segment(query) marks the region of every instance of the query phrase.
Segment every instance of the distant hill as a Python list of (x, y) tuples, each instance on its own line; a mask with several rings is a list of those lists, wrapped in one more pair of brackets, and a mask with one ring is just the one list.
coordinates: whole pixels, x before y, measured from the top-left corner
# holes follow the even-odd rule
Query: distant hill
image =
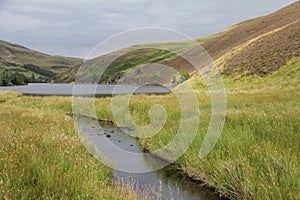
[[(196, 39), (207, 51), (215, 61), (221, 72), (224, 76), (239, 79), (243, 77), (263, 77), (274, 72), (284, 66), (290, 61), (300, 57), (300, 1), (298, 1), (280, 10), (269, 15), (245, 21), (236, 25), (221, 33), (209, 37)], [(13, 72), (17, 72), (29, 77), (33, 74), (37, 77), (47, 80), (52, 80), (56, 82), (70, 83), (74, 81), (78, 70), (83, 60), (81, 59), (47, 55), (18, 45), (0, 41), (0, 72), (7, 69)], [(109, 67), (104, 73), (99, 82), (113, 84), (118, 82), (121, 76), (132, 69), (141, 74), (149, 73), (149, 69), (143, 71), (143, 67), (150, 63), (156, 63), (171, 66), (185, 75), (185, 79), (194, 75), (194, 69), (188, 62), (176, 55), (167, 51), (152, 48), (135, 50), (123, 55), (123, 49), (94, 59), (94, 61), (99, 63), (107, 57), (114, 55), (121, 55)], [(95, 67), (85, 74), (80, 75), (89, 77), (89, 80), (98, 80), (99, 70)], [(162, 43), (162, 45), (179, 45), (176, 43)], [(154, 77), (144, 77), (142, 78), (151, 81)], [(158, 70), (153, 67), (153, 71)]]
[[(221, 33), (205, 38), (196, 39), (207, 51), (216, 62), (223, 75), (234, 77), (238, 74), (238, 77), (249, 76), (258, 76), (263, 77), (277, 70), (289, 61), (294, 58), (300, 57), (300, 2), (298, 1), (272, 14), (243, 22), (236, 25)], [(173, 54), (159, 50), (151, 49), (141, 49), (122, 56), (109, 67), (110, 68), (99, 82), (106, 83), (115, 83), (121, 75), (130, 69), (139, 67), (148, 63), (159, 63), (175, 67), (176, 70), (186, 71), (192, 75), (194, 70), (186, 61)], [(56, 81), (61, 82), (70, 82), (75, 80), (75, 75), (80, 66), (78, 66), (60, 74), (56, 77)], [(123, 50), (113, 52), (117, 54)]]
[(5, 70), (11, 73), (17, 73), (25, 76), (29, 78), (33, 76), (39, 80), (51, 81), (57, 74), (67, 70), (81, 63), (82, 59), (66, 57), (58, 56), (53, 56), (42, 53), (37, 51), (31, 50), (25, 47), (15, 44), (0, 40), (0, 73)]

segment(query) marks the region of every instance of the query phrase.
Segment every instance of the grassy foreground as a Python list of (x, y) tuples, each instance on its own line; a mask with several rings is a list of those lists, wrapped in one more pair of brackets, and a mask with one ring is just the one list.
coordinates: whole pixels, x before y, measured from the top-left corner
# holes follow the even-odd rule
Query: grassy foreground
[[(232, 79), (226, 79), (225, 83), (227, 90), (227, 113), (225, 126), (220, 139), (211, 153), (206, 158), (199, 160), (198, 155), (210, 118), (210, 97), (205, 92), (197, 91), (201, 114), (201, 123), (198, 130), (198, 134), (191, 147), (175, 164), (177, 168), (191, 177), (215, 188), (217, 192), (232, 199), (299, 199), (300, 193), (300, 93), (300, 62), (298, 58), (289, 62), (286, 66), (267, 77), (236, 82)], [(130, 199), (137, 197), (130, 192), (119, 189), (113, 186), (111, 179), (112, 174), (110, 170), (91, 157), (79, 140), (72, 120), (65, 112), (71, 112), (71, 97), (37, 97), (23, 96), (17, 93), (1, 92), (0, 101), (0, 198), (13, 199)], [(165, 109), (168, 115), (167, 122), (160, 133), (151, 138), (140, 140), (141, 144), (146, 148), (152, 150), (160, 148), (172, 140), (177, 131), (181, 113), (175, 95), (138, 95), (132, 97), (129, 108), (132, 118), (137, 124), (144, 125), (150, 122), (148, 112), (152, 104), (161, 104)], [(96, 104), (98, 117), (104, 119), (113, 119), (110, 108), (111, 98), (98, 98)], [(194, 88), (202, 88), (201, 82), (193, 80)]]
[[(220, 139), (210, 154), (205, 159), (199, 159), (198, 154), (210, 120), (210, 98), (207, 93), (198, 91), (199, 107), (201, 111), (201, 123), (198, 130), (198, 134), (191, 147), (175, 164), (179, 170), (196, 180), (201, 180), (207, 185), (214, 188), (221, 194), (232, 199), (299, 199), (300, 195), (300, 101), (300, 59), (293, 59), (279, 70), (264, 78), (255, 77), (236, 82), (234, 79), (228, 78), (224, 80), (227, 91), (227, 113), (225, 125)], [(137, 124), (146, 125), (151, 121), (148, 112), (152, 105), (159, 104), (164, 107), (168, 115), (164, 128), (154, 137), (140, 140), (141, 144), (151, 151), (158, 149), (169, 143), (176, 134), (180, 120), (180, 109), (176, 97), (172, 95), (159, 96), (155, 95), (140, 95), (132, 97), (129, 108), (132, 118)], [(96, 101), (100, 118), (114, 119), (109, 109), (110, 99)], [(203, 88), (203, 84), (198, 80), (191, 81), (195, 88)]]
[[(177, 161), (175, 166), (189, 176), (196, 180), (200, 180), (209, 186), (215, 188), (217, 192), (232, 199), (298, 199), (300, 194), (300, 156), (299, 152), (300, 146), (300, 101), (300, 94), (289, 91), (273, 91), (271, 92), (258, 92), (247, 94), (236, 94), (228, 95), (228, 107), (226, 121), (222, 135), (212, 152), (206, 158), (199, 160), (198, 155), (210, 118), (209, 112), (210, 106), (209, 97), (199, 97), (201, 103), (202, 118), (198, 133), (194, 142), (188, 151)], [(149, 119), (147, 112), (145, 112), (150, 106), (146, 103), (140, 103), (152, 101), (156, 103), (165, 104), (164, 108), (167, 110), (169, 117), (165, 128), (153, 138), (141, 140), (142, 145), (146, 148), (152, 150), (158, 149), (169, 143), (176, 134), (178, 128), (180, 113), (176, 112), (172, 103), (175, 102), (175, 98), (171, 96), (167, 96), (159, 98), (155, 96), (140, 96), (132, 100), (132, 114), (136, 122), (142, 124)]]
[(23, 96), (17, 93), (4, 92), (0, 92), (0, 199), (134, 199), (134, 194), (115, 187), (112, 183), (112, 173), (110, 169), (104, 166), (90, 155), (80, 141), (73, 123), (73, 119), (64, 113), (71, 111), (71, 98), (61, 97), (35, 97)]

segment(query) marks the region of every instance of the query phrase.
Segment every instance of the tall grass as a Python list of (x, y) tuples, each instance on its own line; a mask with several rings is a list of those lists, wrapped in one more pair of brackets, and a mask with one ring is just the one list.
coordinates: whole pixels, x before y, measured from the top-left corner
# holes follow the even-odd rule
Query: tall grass
[[(289, 62), (286, 67), (263, 79), (255, 78), (239, 82), (229, 79), (225, 79), (228, 96), (226, 122), (221, 137), (212, 152), (205, 158), (199, 159), (198, 154), (210, 120), (210, 96), (201, 90), (197, 91), (201, 115), (201, 121), (196, 138), (191, 146), (180, 159), (176, 161), (175, 166), (184, 173), (196, 180), (201, 180), (207, 185), (216, 189), (219, 193), (232, 199), (300, 199), (300, 111), (299, 58)], [(135, 195), (127, 190), (114, 187), (111, 180), (111, 171), (91, 157), (80, 142), (73, 124), (73, 120), (64, 113), (71, 112), (71, 99), (67, 97), (36, 97), (22, 96), (17, 93), (2, 92), (0, 98), (0, 198), (15, 199), (43, 198), (48, 199), (133, 199)], [(178, 130), (181, 114), (180, 108), (176, 97), (172, 95), (136, 95), (131, 98), (129, 109), (132, 118), (138, 125), (146, 125), (151, 122), (148, 112), (153, 104), (162, 104), (168, 115), (164, 128), (155, 137), (139, 140), (143, 147), (152, 151), (165, 145), (172, 140)], [(114, 119), (110, 108), (111, 98), (96, 99), (97, 116), (103, 119)], [(204, 88), (200, 81), (194, 81), (194, 88)]]
[[(188, 150), (176, 163), (177, 168), (196, 180), (201, 180), (206, 184), (214, 188), (221, 194), (232, 199), (298, 199), (300, 192), (300, 153), (299, 155), (300, 144), (300, 93), (293, 92), (296, 86), (291, 90), (280, 90), (266, 91), (243, 93), (233, 93), (228, 95), (228, 107), (226, 121), (221, 137), (214, 149), (205, 159), (199, 159), (198, 155), (210, 118), (210, 100), (208, 96), (200, 95), (198, 97), (200, 103), (201, 117), (201, 122), (197, 136), (192, 145)], [(169, 95), (163, 96), (147, 95), (133, 96), (129, 108), (133, 119), (137, 124), (144, 125), (150, 122), (148, 111), (152, 104), (163, 104), (168, 114), (168, 118), (164, 128), (160, 133), (151, 138), (140, 140), (143, 147), (154, 151), (169, 143), (177, 133), (180, 116), (180, 110), (177, 104), (175, 96)], [(98, 99), (99, 116), (106, 118), (114, 119), (112, 115), (109, 111), (109, 98), (104, 101)]]
[[(199, 105), (201, 112), (201, 123), (199, 127), (198, 134), (192, 145), (175, 164), (177, 168), (196, 180), (201, 180), (207, 185), (213, 187), (221, 194), (232, 199), (299, 199), (300, 192), (300, 110), (299, 59), (294, 59), (281, 69), (267, 77), (262, 79), (254, 78), (239, 82), (229, 79), (225, 79), (228, 96), (226, 122), (221, 137), (212, 152), (205, 159), (199, 159), (198, 154), (210, 120), (210, 98), (205, 92), (199, 91), (198, 95)], [(139, 140), (143, 146), (151, 151), (158, 149), (167, 144), (173, 139), (177, 132), (181, 113), (175, 96), (171, 95), (160, 96), (154, 95), (140, 95), (132, 97), (129, 108), (132, 118), (137, 124), (145, 125), (151, 122), (148, 112), (152, 104), (162, 104), (168, 115), (167, 121), (164, 128), (154, 137)], [(104, 100), (97, 100), (98, 113), (99, 117), (114, 119), (109, 110), (110, 99)], [(202, 85), (196, 82), (195, 88), (197, 91), (197, 84)]]
[(114, 186), (112, 182), (112, 171), (92, 157), (80, 142), (79, 138), (74, 127), (73, 119), (64, 114), (66, 110), (70, 111), (71, 105), (70, 98), (60, 97), (30, 97), (22, 96), (17, 93), (1, 92), (0, 115), (0, 199), (133, 199), (138, 197), (132, 191), (121, 189)]

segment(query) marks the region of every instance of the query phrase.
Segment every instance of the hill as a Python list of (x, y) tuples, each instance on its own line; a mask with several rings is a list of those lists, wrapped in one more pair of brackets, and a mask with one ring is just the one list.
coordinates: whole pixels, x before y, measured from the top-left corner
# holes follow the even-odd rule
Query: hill
[[(232, 77), (235, 81), (244, 77), (264, 77), (284, 66), (291, 60), (300, 56), (300, 2), (298, 1), (280, 10), (269, 15), (245, 21), (236, 25), (221, 33), (205, 38), (196, 39), (197, 42), (201, 44), (215, 61), (224, 77)], [(0, 40), (0, 73), (7, 69), (11, 74), (16, 72), (29, 78), (33, 76), (40, 81), (51, 81), (68, 83), (75, 81), (75, 77), (82, 61), (82, 59), (57, 56), (52, 56), (28, 49), (22, 46), (5, 42)], [(178, 71), (183, 74), (190, 74), (181, 80), (194, 76), (194, 68), (187, 61), (176, 55), (167, 51), (149, 48), (147, 49), (141, 49), (132, 51), (126, 54), (122, 55), (123, 49), (119, 50), (110, 54), (98, 57), (94, 61), (100, 62), (110, 56), (115, 55), (120, 55), (109, 67), (104, 73), (99, 82), (113, 84), (118, 82), (124, 73), (134, 69), (142, 74), (152, 74), (157, 68), (143, 70), (143, 67), (150, 63), (156, 63), (174, 67)], [(95, 67), (87, 73), (82, 75), (87, 76), (89, 80), (98, 80), (99, 69)], [(175, 46), (180, 43), (163, 43), (162, 45)], [(143, 77), (143, 79), (151, 81), (154, 77)]]
[(76, 58), (65, 57), (59, 56), (53, 56), (42, 53), (37, 51), (31, 50), (25, 47), (15, 44), (0, 40), (0, 74), (4, 71), (8, 73), (13, 74), (17, 72), (19, 75), (23, 75), (28, 78), (34, 77), (40, 81), (48, 81), (52, 79), (55, 75), (64, 71), (70, 68), (80, 64), (83, 60)]
[[(221, 33), (205, 38), (196, 39), (207, 51), (216, 62), (222, 73), (226, 77), (240, 78), (244, 76), (257, 77), (263, 77), (279, 69), (292, 59), (300, 56), (300, 2), (298, 1), (280, 10), (269, 15), (246, 21), (238, 24)], [(130, 69), (139, 67), (149, 63), (157, 63), (172, 66), (177, 70), (188, 72), (191, 76), (193, 73), (193, 68), (183, 59), (173, 54), (155, 49), (142, 50), (134, 51), (120, 57), (110, 66), (105, 75), (100, 81), (102, 83), (116, 83), (121, 75)], [(56, 77), (56, 81), (61, 82), (70, 82), (75, 80), (75, 76), (79, 66), (62, 73)], [(116, 54), (122, 52), (122, 50), (113, 53)], [(97, 58), (100, 60), (104, 57)], [(172, 46), (174, 43), (170, 43)]]

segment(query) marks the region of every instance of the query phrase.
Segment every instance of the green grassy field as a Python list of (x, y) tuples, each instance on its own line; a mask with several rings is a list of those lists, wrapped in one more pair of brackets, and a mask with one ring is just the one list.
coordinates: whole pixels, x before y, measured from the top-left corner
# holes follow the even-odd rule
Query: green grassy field
[[(201, 180), (205, 184), (216, 189), (219, 193), (232, 199), (298, 199), (300, 194), (300, 101), (300, 60), (295, 58), (279, 70), (269, 76), (262, 78), (255, 77), (236, 81), (232, 78), (224, 78), (227, 91), (227, 113), (225, 125), (220, 139), (211, 153), (203, 159), (198, 158), (199, 150), (206, 132), (210, 117), (210, 97), (203, 89), (203, 85), (199, 79), (191, 80), (200, 103), (201, 121), (196, 139), (186, 153), (175, 163), (175, 167), (196, 180)], [(104, 166), (92, 157), (80, 142), (71, 117), (65, 114), (72, 111), (71, 97), (43, 97), (23, 96), (17, 93), (1, 92), (0, 101), (0, 187), (0, 197), (6, 199), (34, 199), (87, 199), (133, 199), (137, 197), (129, 190), (123, 190), (113, 187), (111, 170)], [(131, 98), (129, 109), (133, 119), (137, 124), (144, 125), (150, 122), (148, 111), (153, 104), (161, 104), (165, 109), (168, 115), (167, 121), (163, 130), (152, 138), (139, 140), (143, 147), (152, 151), (159, 148), (171, 141), (177, 131), (181, 113), (176, 97), (170, 94), (161, 96), (157, 95), (136, 95)], [(102, 119), (114, 119), (110, 109), (111, 97), (96, 99), (97, 116)]]
[[(300, 70), (300, 60), (295, 58), (288, 62), (286, 66), (264, 78), (254, 77), (237, 81), (232, 78), (225, 78), (224, 82), (227, 90), (227, 113), (225, 125), (220, 139), (211, 153), (205, 159), (199, 159), (198, 154), (210, 120), (210, 96), (206, 93), (196, 88), (204, 88), (200, 80), (191, 80), (200, 101), (201, 121), (197, 136), (189, 150), (174, 164), (179, 170), (196, 180), (201, 180), (207, 185), (214, 188), (221, 194), (232, 199), (298, 199), (300, 195), (300, 156), (299, 152), (300, 146)], [(155, 95), (139, 95), (131, 98), (129, 109), (133, 120), (140, 125), (147, 125), (150, 121), (148, 111), (152, 105), (157, 104), (163, 105), (168, 115), (166, 124), (160, 133), (151, 138), (139, 140), (147, 150), (153, 151), (160, 148), (169, 143), (176, 134), (180, 120), (180, 110), (176, 97), (172, 95), (159, 96)], [(114, 119), (109, 109), (110, 99), (97, 101), (98, 113), (99, 118)]]
[(22, 96), (21, 94), (8, 92), (0, 92), (0, 199), (136, 199), (135, 195), (132, 191), (118, 188), (113, 185), (112, 180), (112, 171), (92, 157), (81, 143), (77, 134), (72, 118), (65, 114), (71, 111), (71, 98), (63, 97), (38, 97)]

